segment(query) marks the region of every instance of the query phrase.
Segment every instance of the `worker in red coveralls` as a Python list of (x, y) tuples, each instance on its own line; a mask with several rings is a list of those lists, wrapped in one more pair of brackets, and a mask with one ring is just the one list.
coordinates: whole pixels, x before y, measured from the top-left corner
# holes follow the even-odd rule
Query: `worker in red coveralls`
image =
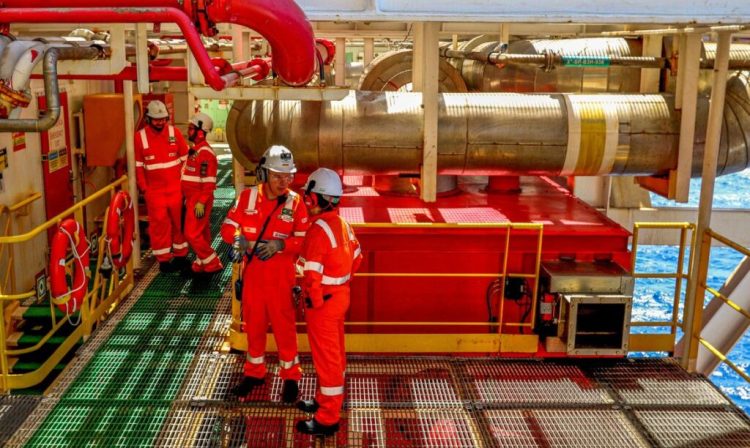
[(280, 366), (279, 374), (282, 380), (282, 400), (287, 403), (295, 403), (299, 394), (298, 382), (302, 376), (297, 349), (296, 318), (291, 289), (295, 286), (295, 266), (308, 225), (307, 211), (299, 195), (289, 188), (296, 170), (292, 154), (285, 146), (274, 145), (266, 150), (256, 169), (258, 185), (242, 191), (221, 227), (223, 240), (233, 245), (232, 256), (234, 262), (243, 262), (241, 295), (242, 313), (248, 348), (244, 365), (244, 379), (232, 389), (232, 393), (241, 398), (245, 397), (257, 386), (263, 384), (266, 375), (265, 354), (267, 328), (270, 321), (278, 350)]
[(311, 224), (304, 241), (300, 258), (304, 275), (302, 294), (307, 308), (305, 313), (314, 366), (317, 373), (319, 389), (314, 400), (300, 401), (297, 406), (302, 411), (315, 414), (312, 419), (299, 421), (296, 429), (303, 433), (324, 436), (331, 435), (338, 431), (340, 414), (344, 396), (346, 357), (344, 342), (344, 319), (350, 303), (350, 282), (362, 259), (360, 247), (350, 225), (339, 216), (337, 207), (343, 192), (342, 183), (337, 173), (329, 169), (321, 168), (311, 174), (304, 189), (305, 193), (304, 199), (311, 217)]
[(146, 115), (147, 125), (135, 134), (135, 154), (137, 185), (145, 197), (149, 219), (149, 232), (152, 251), (160, 265), (161, 272), (173, 272), (188, 266), (187, 256), (188, 244), (181, 231), (181, 217), (183, 201), (180, 189), (180, 181), (182, 166), (188, 155), (188, 147), (180, 131), (168, 124), (169, 113), (164, 103), (158, 100), (148, 103)]
[(191, 118), (188, 130), (188, 139), (195, 145), (190, 150), (182, 172), (181, 181), (186, 210), (184, 226), (184, 233), (185, 237), (195, 253), (196, 258), (191, 267), (193, 273), (200, 274), (211, 274), (222, 270), (223, 266), (211, 245), (210, 222), (210, 217), (214, 199), (214, 191), (216, 187), (217, 163), (216, 155), (211, 147), (206, 141), (206, 137), (213, 127), (213, 120), (204, 113), (198, 113)]

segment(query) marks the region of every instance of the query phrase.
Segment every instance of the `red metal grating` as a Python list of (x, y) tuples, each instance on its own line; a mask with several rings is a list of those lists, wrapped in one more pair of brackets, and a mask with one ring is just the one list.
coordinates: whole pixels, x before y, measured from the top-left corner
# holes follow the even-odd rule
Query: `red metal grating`
[(508, 406), (524, 406), (586, 404), (610, 404), (615, 402), (607, 390), (596, 381), (589, 377), (577, 366), (548, 362), (494, 360), (468, 361), (463, 368), (463, 381), (468, 387), (473, 399), (485, 405)]
[(661, 410), (649, 410), (635, 411), (636, 416), (656, 441), (656, 446), (664, 448), (679, 448), (683, 447), (698, 448), (747, 448), (750, 444), (750, 429), (746, 416), (742, 416), (737, 412), (725, 409), (681, 410)]
[(639, 434), (637, 430), (628, 420), (624, 413), (614, 410), (569, 409), (565, 410), (491, 410), (484, 413), (490, 434), (497, 446), (518, 448), (547, 447), (592, 448), (637, 448), (650, 446)]
[(350, 408), (426, 408), (461, 407), (463, 403), (454, 381), (451, 367), (448, 363), (426, 360), (392, 359), (378, 363), (367, 361), (350, 361), (347, 367), (347, 398)]
[(629, 405), (650, 406), (684, 406), (707, 405), (728, 405), (729, 401), (717, 391), (710, 382), (699, 376), (689, 374), (673, 361), (663, 360), (627, 360), (614, 363), (608, 363), (592, 369), (592, 377), (597, 381), (608, 385), (619, 397), (623, 402)]

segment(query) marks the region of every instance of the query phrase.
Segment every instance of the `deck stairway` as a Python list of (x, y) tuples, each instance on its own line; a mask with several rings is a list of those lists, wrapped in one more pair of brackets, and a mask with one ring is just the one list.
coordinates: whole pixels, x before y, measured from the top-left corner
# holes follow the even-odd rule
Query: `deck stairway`
[[(305, 416), (291, 406), (280, 403), (280, 382), (273, 367), (264, 386), (255, 390), (247, 402), (238, 402), (228, 391), (241, 377), (243, 356), (222, 350), (230, 319), (229, 268), (209, 281), (198, 282), (179, 274), (158, 274), (153, 266), (119, 310), (83, 346), (50, 395), (43, 399), (11, 396), (0, 398), (0, 443), (9, 446), (54, 447), (104, 446), (223, 447), (496, 447), (750, 447), (750, 420), (704, 377), (689, 374), (668, 359), (625, 359), (605, 361), (531, 360), (444, 356), (399, 356), (350, 355), (347, 367), (347, 396), (339, 434), (322, 440), (294, 432), (294, 424)], [(235, 195), (229, 183), (229, 164), (223, 163), (219, 177), (224, 180), (217, 193), (213, 234)], [(311, 398), (316, 387), (311, 359), (303, 355), (304, 376), (301, 386), (303, 396)]]

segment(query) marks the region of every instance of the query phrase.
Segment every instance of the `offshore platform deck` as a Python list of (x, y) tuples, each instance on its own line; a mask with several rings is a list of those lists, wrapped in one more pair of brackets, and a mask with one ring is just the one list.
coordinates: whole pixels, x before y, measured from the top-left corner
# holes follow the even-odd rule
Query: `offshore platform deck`
[[(149, 268), (127, 300), (81, 348), (47, 396), (12, 395), (0, 397), (0, 445), (33, 447), (132, 446), (196, 447), (496, 447), (750, 447), (750, 419), (705, 378), (687, 373), (670, 359), (532, 359), (477, 356), (434, 356), (350, 354), (346, 371), (346, 396), (340, 432), (332, 438), (315, 438), (294, 432), (295, 422), (308, 417), (292, 406), (279, 402), (281, 385), (274, 368), (270, 368), (266, 383), (242, 403), (229, 393), (230, 387), (241, 379), (243, 355), (228, 351), (227, 336), (231, 322), (231, 294), (228, 289), (229, 267), (208, 282), (197, 282), (179, 274), (159, 274), (156, 266)], [(225, 165), (220, 175), (224, 185), (218, 189), (213, 219), (215, 232), (235, 193), (226, 183), (229, 175)], [(310, 356), (303, 356), (302, 397), (312, 397), (317, 386)]]

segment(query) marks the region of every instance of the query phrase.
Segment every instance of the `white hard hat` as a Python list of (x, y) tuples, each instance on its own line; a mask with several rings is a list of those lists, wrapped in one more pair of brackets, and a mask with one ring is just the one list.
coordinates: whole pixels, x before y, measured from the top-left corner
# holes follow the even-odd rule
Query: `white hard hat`
[(167, 118), (169, 115), (165, 104), (159, 100), (155, 100), (148, 103), (146, 115), (151, 118), (156, 119)]
[(289, 149), (281, 145), (273, 145), (266, 150), (262, 157), (259, 167), (260, 168), (275, 172), (292, 174), (297, 172), (292, 153)]
[(195, 127), (200, 129), (207, 133), (211, 132), (213, 126), (213, 122), (212, 118), (208, 115), (202, 112), (196, 114), (190, 119), (190, 123), (194, 125)]
[(343, 195), (343, 189), (341, 180), (338, 174), (333, 170), (326, 168), (320, 168), (311, 173), (304, 188), (304, 192), (312, 192), (335, 197), (339, 197)]

